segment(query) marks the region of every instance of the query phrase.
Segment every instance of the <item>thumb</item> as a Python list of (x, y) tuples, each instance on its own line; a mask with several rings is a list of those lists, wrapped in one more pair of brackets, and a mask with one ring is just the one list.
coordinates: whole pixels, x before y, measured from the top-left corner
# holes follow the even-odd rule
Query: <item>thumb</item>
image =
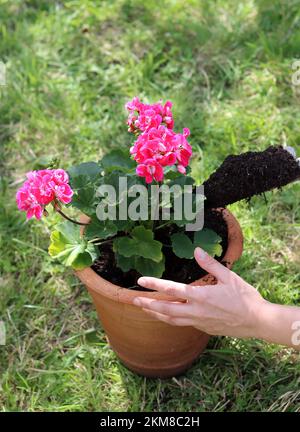
[(230, 275), (230, 270), (224, 266), (212, 257), (206, 253), (203, 249), (197, 247), (194, 252), (194, 255), (196, 260), (200, 267), (207, 271), (209, 273), (216, 277), (219, 281), (225, 283), (228, 279)]

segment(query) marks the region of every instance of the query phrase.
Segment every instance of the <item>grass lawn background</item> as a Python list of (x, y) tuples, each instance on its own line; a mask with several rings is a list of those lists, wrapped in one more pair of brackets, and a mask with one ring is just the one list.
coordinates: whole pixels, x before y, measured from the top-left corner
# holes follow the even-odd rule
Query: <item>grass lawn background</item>
[[(0, 206), (1, 241), (0, 317), (7, 326), (7, 345), (0, 347), (0, 410), (51, 411), (105, 410), (144, 411), (300, 411), (300, 361), (295, 351), (253, 340), (244, 341), (226, 338), (213, 338), (207, 351), (184, 376), (164, 381), (147, 379), (135, 375), (123, 367), (107, 345), (88, 294), (71, 272), (51, 260), (47, 253), (49, 231), (56, 220), (55, 216), (40, 222), (26, 222), (24, 214), (17, 212), (14, 195), (27, 170), (40, 167), (54, 156), (59, 157), (64, 169), (76, 162), (97, 159), (110, 148), (129, 147), (132, 137), (126, 132), (124, 103), (136, 94), (151, 103), (161, 98), (173, 100), (177, 131), (185, 126), (191, 128), (191, 139), (197, 158), (193, 164), (199, 180), (204, 180), (228, 154), (251, 150), (261, 150), (272, 144), (288, 143), (300, 151), (300, 88), (292, 86), (292, 64), (300, 55), (300, 0), (248, 0), (241, 2), (230, 0), (127, 1), (123, 0), (11, 1), (0, 0), (0, 59), (7, 64), (7, 85), (0, 88), (1, 197)], [(262, 197), (230, 207), (241, 223), (245, 237), (245, 251), (235, 270), (272, 302), (299, 305), (300, 281), (300, 184), (293, 184), (282, 191), (267, 194), (267, 205)]]

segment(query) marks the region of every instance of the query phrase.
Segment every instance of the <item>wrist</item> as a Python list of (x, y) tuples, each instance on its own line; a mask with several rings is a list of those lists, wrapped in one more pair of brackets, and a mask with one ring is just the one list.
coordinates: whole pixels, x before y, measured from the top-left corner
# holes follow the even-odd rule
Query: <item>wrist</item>
[(259, 323), (257, 326), (256, 335), (253, 337), (257, 337), (269, 342), (287, 346), (295, 348), (296, 350), (300, 350), (300, 310), (298, 307), (281, 305), (276, 304), (265, 301), (259, 313)]
[(272, 303), (265, 300), (264, 301), (258, 311), (256, 331), (254, 332), (256, 333), (254, 337), (264, 340), (268, 342), (286, 345), (290, 345), (291, 331), (291, 318), (292, 320), (290, 309), (289, 307)]
[(277, 305), (270, 302), (262, 298), (255, 307), (254, 321), (253, 332), (252, 337), (260, 339), (267, 341), (271, 341), (274, 335), (274, 330), (275, 332), (274, 326), (275, 322), (274, 321), (274, 316), (276, 313), (276, 309)]

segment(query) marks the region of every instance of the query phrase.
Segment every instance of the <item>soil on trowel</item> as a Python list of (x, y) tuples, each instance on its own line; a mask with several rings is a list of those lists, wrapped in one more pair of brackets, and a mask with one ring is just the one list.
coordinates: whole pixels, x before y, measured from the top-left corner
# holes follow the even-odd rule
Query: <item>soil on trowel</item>
[(213, 208), (223, 207), (244, 199), (250, 200), (254, 196), (276, 188), (280, 188), (300, 178), (300, 166), (292, 155), (281, 146), (276, 147), (272, 146), (262, 152), (247, 152), (240, 155), (234, 155), (228, 156), (217, 170), (204, 183), (204, 194), (206, 198), (205, 206)]

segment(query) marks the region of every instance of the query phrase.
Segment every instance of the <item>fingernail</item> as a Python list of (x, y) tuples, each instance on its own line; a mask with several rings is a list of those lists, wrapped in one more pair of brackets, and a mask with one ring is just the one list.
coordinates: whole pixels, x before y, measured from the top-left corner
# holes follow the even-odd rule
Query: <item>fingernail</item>
[(197, 247), (195, 251), (195, 254), (198, 259), (203, 260), (206, 258), (207, 254), (204, 250), (198, 247)]
[(143, 286), (146, 286), (147, 280), (145, 277), (140, 277), (137, 282), (139, 282), (137, 283)]
[(137, 306), (141, 306), (141, 301), (137, 298), (136, 297), (133, 301), (133, 304)]

